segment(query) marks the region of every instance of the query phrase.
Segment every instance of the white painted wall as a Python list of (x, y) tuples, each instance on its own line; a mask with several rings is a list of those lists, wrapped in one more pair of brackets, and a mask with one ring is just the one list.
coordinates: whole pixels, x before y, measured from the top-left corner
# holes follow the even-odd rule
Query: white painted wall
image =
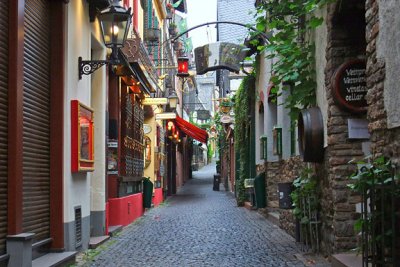
[(284, 102), (285, 104), (286, 99), (290, 93), (290, 89), (288, 85), (285, 85), (285, 87), (282, 91), (282, 94), (278, 97), (277, 116), (277, 125), (278, 127), (282, 127), (282, 159), (288, 159), (291, 155), (291, 146), (290, 123), (291, 121), (289, 115), (289, 111), (285, 106)]
[[(71, 173), (71, 110), (70, 105), (71, 101), (76, 99), (88, 106), (93, 108), (92, 103), (91, 80), (98, 75), (104, 77), (104, 67), (96, 73), (96, 76), (83, 76), (82, 80), (79, 80), (78, 73), (78, 57), (81, 56), (85, 60), (91, 60), (91, 37), (92, 25), (89, 20), (89, 14), (87, 1), (83, 0), (70, 1), (67, 7), (67, 43), (65, 69), (65, 95), (64, 118), (65, 124), (64, 141), (64, 222), (66, 223), (74, 221), (74, 206), (82, 206), (82, 218), (90, 216), (91, 176), (94, 174), (84, 172), (75, 174)], [(95, 167), (100, 173), (96, 172), (96, 177), (102, 174), (100, 169), (104, 169), (104, 163), (100, 163), (102, 155), (104, 160), (104, 151), (100, 148), (104, 143), (104, 136), (105, 128), (101, 129), (104, 125), (105, 121), (105, 80), (102, 78), (92, 85), (96, 86), (93, 95), (93, 104), (97, 107), (94, 111), (99, 121), (103, 119), (103, 122), (98, 122), (99, 125), (95, 124), (95, 152), (96, 162)], [(95, 27), (97, 33), (95, 39), (97, 39), (99, 35)], [(97, 109), (101, 109), (103, 106), (103, 110), (99, 112)], [(97, 205), (95, 208), (100, 209)]]
[(400, 19), (399, 15), (400, 9), (399, 0), (379, 0), (379, 33), (376, 46), (378, 59), (383, 59), (386, 71), (384, 85), (384, 104), (387, 115), (387, 124), (388, 128), (400, 127), (400, 110), (398, 106), (400, 102), (399, 83), (400, 57), (400, 30), (399, 32)]
[(326, 94), (325, 79), (325, 75), (324, 73), (326, 65), (326, 58), (327, 36), (327, 27), (326, 23), (327, 19), (327, 8), (326, 6), (322, 9), (316, 11), (316, 16), (324, 18), (324, 23), (318, 27), (316, 29), (314, 33), (315, 39), (315, 57), (316, 67), (315, 65), (316, 73), (316, 78), (317, 88), (316, 92), (317, 106), (320, 107), (323, 119), (324, 131), (324, 147), (328, 146), (327, 145), (327, 128), (328, 108), (328, 104)]
[[(91, 173), (91, 211), (105, 211), (106, 173), (106, 122), (107, 118), (106, 114), (107, 108), (107, 84), (106, 67), (102, 67), (91, 75), (91, 106), (94, 110), (94, 147), (95, 169), (93, 173)], [(94, 60), (102, 60), (106, 58), (106, 50), (101, 40), (99, 23), (92, 23), (92, 31), (95, 35), (92, 35), (92, 55)]]
[[(273, 154), (273, 143), (272, 132), (273, 128), (277, 123), (277, 107), (276, 103), (268, 102), (268, 86), (270, 81), (271, 75), (271, 60), (265, 58), (265, 54), (262, 54), (260, 61), (260, 74), (258, 78), (257, 88), (263, 91), (265, 97), (264, 102), (264, 135), (267, 135), (267, 160), (271, 162), (278, 161), (279, 157)], [(260, 142), (259, 137), (256, 141), (256, 147), (260, 148)], [(259, 127), (256, 125), (256, 129)]]
[(261, 102), (264, 102), (265, 99), (261, 99), (260, 94), (258, 89), (257, 91), (258, 96), (258, 100), (256, 103), (255, 117), (256, 123), (255, 130), (256, 128), (255, 144), (256, 142), (255, 151), (256, 155), (255, 160), (256, 158), (256, 164), (262, 164), (264, 161), (264, 159), (261, 159), (261, 155), (262, 145), (260, 141), (260, 136), (264, 135), (264, 121), (265, 121), (264, 117), (264, 113), (259, 113)]

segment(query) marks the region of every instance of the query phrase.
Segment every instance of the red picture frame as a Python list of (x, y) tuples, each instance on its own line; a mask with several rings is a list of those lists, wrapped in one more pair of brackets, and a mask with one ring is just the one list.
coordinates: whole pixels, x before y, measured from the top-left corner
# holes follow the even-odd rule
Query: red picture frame
[(94, 171), (94, 124), (93, 119), (94, 113), (92, 109), (79, 102), (78, 100), (72, 100), (71, 103), (71, 172), (89, 172)]

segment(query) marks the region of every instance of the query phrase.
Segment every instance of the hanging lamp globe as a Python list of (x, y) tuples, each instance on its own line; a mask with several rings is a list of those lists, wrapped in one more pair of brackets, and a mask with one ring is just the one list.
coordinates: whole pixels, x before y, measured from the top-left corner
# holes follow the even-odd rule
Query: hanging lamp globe
[(168, 99), (169, 105), (169, 106), (171, 109), (175, 109), (176, 108), (178, 103), (179, 103), (179, 98), (176, 93), (175, 90), (171, 89), (169, 93)]
[(98, 18), (100, 25), (101, 33), (103, 40), (105, 46), (112, 49), (112, 53), (109, 60), (82, 60), (82, 57), (78, 57), (78, 61), (79, 79), (82, 79), (82, 75), (89, 75), (104, 65), (112, 65), (119, 64), (118, 53), (118, 48), (123, 47), (130, 27), (131, 21), (131, 7), (127, 10), (119, 5), (119, 0), (114, 0), (114, 3), (110, 6), (103, 10), (98, 14)]
[(114, 1), (113, 5), (101, 11), (98, 18), (100, 24), (101, 32), (105, 46), (109, 48), (119, 48), (124, 46), (131, 22), (131, 7), (127, 10), (119, 5), (118, 1)]

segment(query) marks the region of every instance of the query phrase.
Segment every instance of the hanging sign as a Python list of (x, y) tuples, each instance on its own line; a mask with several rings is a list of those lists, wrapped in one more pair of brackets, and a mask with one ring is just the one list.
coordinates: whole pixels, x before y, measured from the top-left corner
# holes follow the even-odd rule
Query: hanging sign
[(198, 75), (204, 74), (209, 71), (220, 69), (226, 69), (232, 72), (239, 72), (241, 64), (246, 56), (246, 51), (243, 46), (231, 43), (225, 42), (218, 42), (209, 44), (199, 47), (195, 48), (195, 57), (196, 71)]
[(168, 99), (166, 98), (145, 98), (142, 102), (143, 105), (164, 105), (168, 104)]
[(143, 128), (144, 134), (149, 134), (150, 133), (152, 129), (150, 125), (148, 124), (143, 124)]
[(160, 113), (155, 115), (155, 119), (158, 120), (174, 119), (176, 119), (176, 113), (172, 112), (166, 112), (164, 113)]
[(225, 124), (232, 123), (233, 121), (232, 117), (228, 115), (223, 115), (222, 117), (221, 115), (220, 121)]
[(200, 120), (206, 120), (210, 119), (210, 111), (208, 110), (197, 110), (197, 119)]
[(367, 103), (365, 97), (367, 93), (366, 80), (366, 64), (364, 60), (353, 60), (345, 63), (340, 66), (336, 71), (332, 77), (333, 90), (333, 94), (334, 100), (339, 107), (347, 111), (354, 113), (362, 113), (366, 112), (367, 108)]

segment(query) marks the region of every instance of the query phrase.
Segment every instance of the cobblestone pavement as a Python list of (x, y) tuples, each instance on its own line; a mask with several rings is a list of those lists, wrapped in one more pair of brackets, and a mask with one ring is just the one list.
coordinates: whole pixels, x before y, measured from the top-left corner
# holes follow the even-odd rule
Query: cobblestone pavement
[(186, 183), (176, 196), (170, 197), (165, 204), (147, 211), (144, 216), (125, 228), (120, 234), (112, 238), (107, 248), (96, 257), (90, 266), (113, 266), (117, 267), (128, 266), (221, 266), (306, 266), (294, 256), (301, 251), (295, 240), (256, 212), (235, 206), (236, 202), (231, 194), (223, 191), (212, 191), (213, 177), (215, 170), (215, 165), (208, 165), (199, 171), (193, 173), (193, 179)]

